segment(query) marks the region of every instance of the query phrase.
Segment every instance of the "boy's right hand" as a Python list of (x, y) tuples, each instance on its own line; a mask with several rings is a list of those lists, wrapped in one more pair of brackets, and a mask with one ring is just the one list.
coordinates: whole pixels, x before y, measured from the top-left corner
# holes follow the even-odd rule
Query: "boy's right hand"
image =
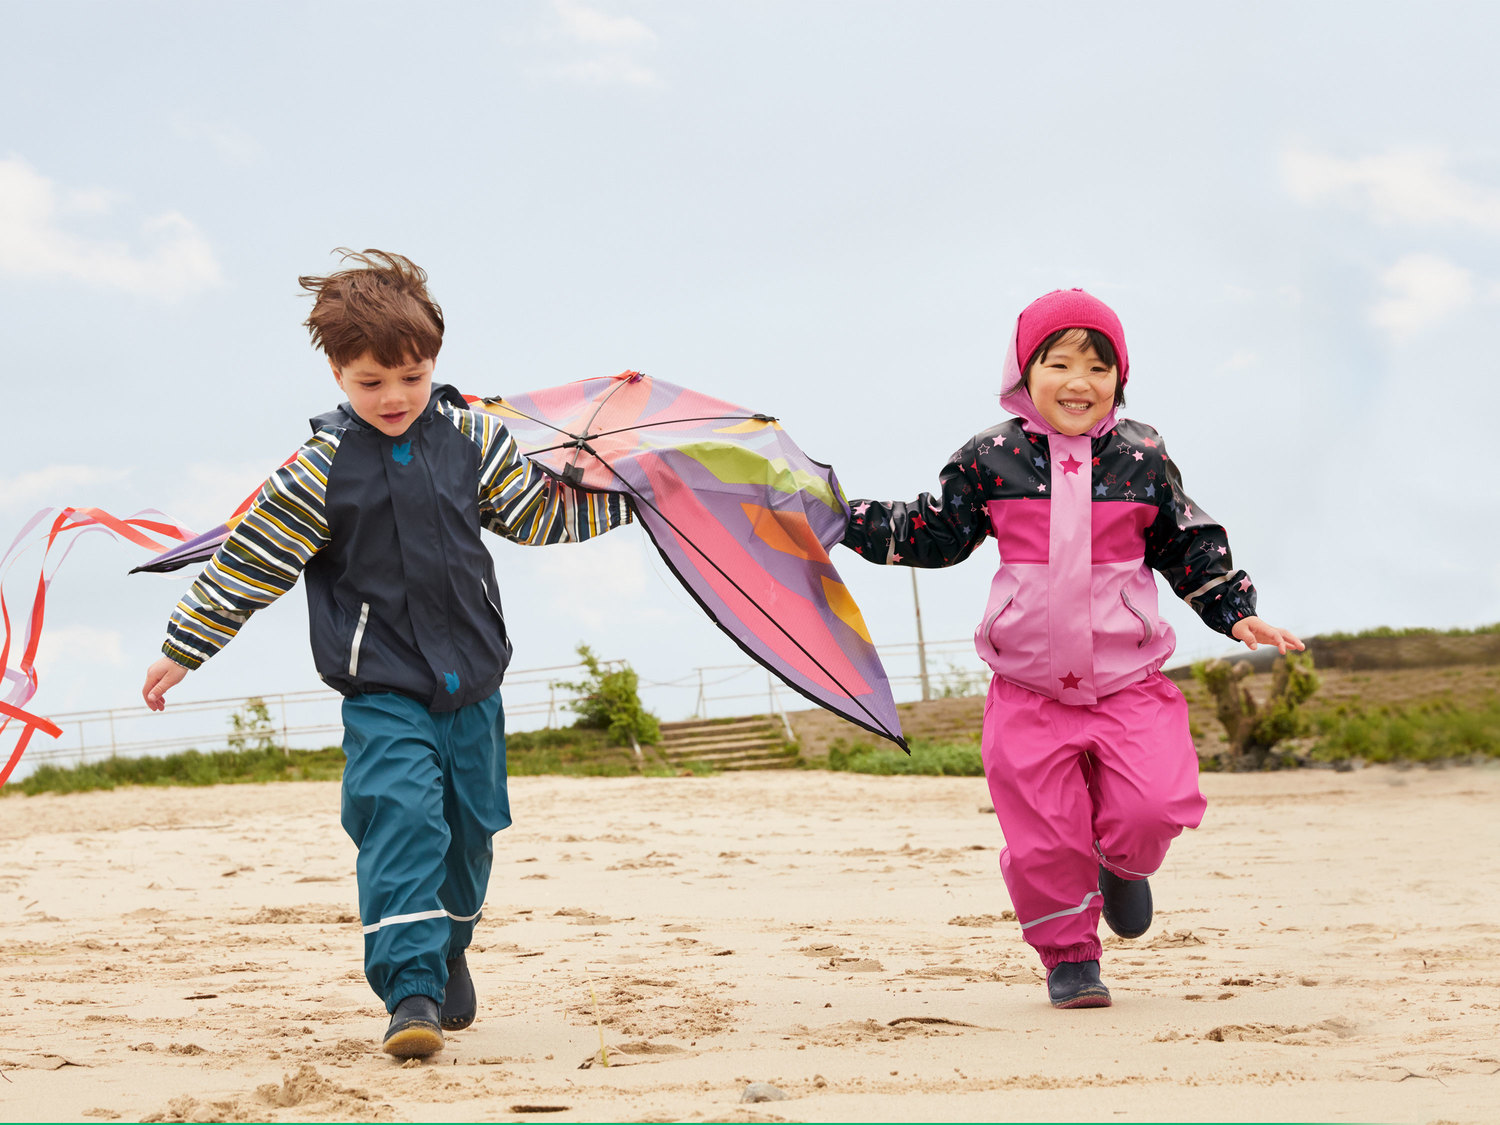
[(146, 704), (153, 711), (162, 711), (166, 705), (162, 695), (185, 677), (188, 670), (168, 657), (163, 656), (152, 664), (148, 669), (142, 695)]

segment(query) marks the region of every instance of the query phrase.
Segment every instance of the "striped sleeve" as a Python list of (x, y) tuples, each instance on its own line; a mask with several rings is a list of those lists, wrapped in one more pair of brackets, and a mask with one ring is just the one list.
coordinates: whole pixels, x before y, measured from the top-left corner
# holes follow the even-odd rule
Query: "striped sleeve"
[(485, 412), (455, 409), (447, 410), (455, 425), (481, 448), (478, 496), (482, 524), (489, 530), (526, 546), (585, 541), (634, 519), (628, 499), (618, 494), (589, 492), (563, 483), (523, 456), (511, 434), (500, 419)]
[(321, 430), (300, 450), (296, 458), (273, 474), (172, 614), (162, 652), (188, 669), (195, 669), (229, 643), (251, 614), (290, 590), (313, 555), (329, 542), (325, 505), (328, 472), (339, 440), (337, 434)]

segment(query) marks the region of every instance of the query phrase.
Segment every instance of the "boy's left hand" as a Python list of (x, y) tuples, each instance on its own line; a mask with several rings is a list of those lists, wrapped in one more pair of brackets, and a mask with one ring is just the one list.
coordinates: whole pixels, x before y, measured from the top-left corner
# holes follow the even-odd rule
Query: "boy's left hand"
[(1275, 645), (1279, 653), (1284, 655), (1289, 649), (1306, 650), (1303, 642), (1290, 631), (1273, 626), (1257, 616), (1252, 615), (1236, 622), (1231, 631), (1232, 636), (1245, 644), (1252, 650), (1256, 650), (1260, 644)]

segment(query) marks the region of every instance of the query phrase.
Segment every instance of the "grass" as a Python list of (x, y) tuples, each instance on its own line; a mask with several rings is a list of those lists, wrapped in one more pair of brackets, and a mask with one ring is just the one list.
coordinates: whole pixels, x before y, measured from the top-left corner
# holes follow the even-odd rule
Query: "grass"
[(1492, 697), (1476, 706), (1462, 707), (1447, 698), (1404, 705), (1386, 705), (1368, 708), (1359, 702), (1346, 703), (1311, 717), (1311, 727), (1316, 739), (1310, 754), (1314, 760), (1333, 761), (1356, 758), (1373, 762), (1432, 761), (1480, 756), (1500, 758), (1500, 699)]
[(883, 744), (879, 746), (859, 741), (850, 744), (841, 739), (830, 744), (827, 768), (835, 771), (885, 775), (918, 775), (983, 776), (979, 744), (969, 742), (958, 743), (915, 741), (910, 743), (912, 752), (909, 758), (897, 748)]
[(1500, 622), (1471, 628), (1461, 628), (1441, 629), (1426, 627), (1393, 628), (1386, 626), (1380, 626), (1353, 633), (1335, 632), (1320, 634), (1311, 639), (1326, 641), (1344, 641), (1371, 638), (1391, 638), (1425, 636), (1442, 636), (1453, 637), (1479, 635), (1488, 635), (1500, 633)]
[(671, 776), (676, 773), (648, 750), (645, 763), (638, 763), (632, 748), (613, 745), (606, 731), (570, 727), (560, 729), (519, 732), (507, 735), (507, 772), (512, 776), (558, 775), (591, 777), (656, 776)]
[[(23, 779), (0, 789), (0, 796), (18, 791), (29, 796), (44, 792), (70, 793), (132, 785), (155, 786), (190, 786), (308, 780), (340, 780), (344, 763), (343, 749), (336, 746), (313, 751), (293, 750), (285, 754), (279, 747), (267, 746), (255, 750), (207, 752), (192, 750), (169, 755), (128, 758), (115, 757), (70, 767), (44, 765)], [(649, 775), (672, 776), (677, 772), (653, 757), (639, 767), (632, 749), (611, 746), (606, 732), (573, 728), (519, 732), (507, 735), (507, 772), (511, 777), (553, 774), (594, 777)]]
[(292, 751), (286, 755), (277, 747), (205, 753), (192, 750), (165, 756), (130, 758), (115, 757), (71, 767), (45, 765), (3, 791), (16, 789), (28, 795), (44, 792), (64, 793), (113, 788), (123, 785), (188, 786), (297, 780), (325, 780), (341, 778), (344, 754), (337, 746), (314, 751)]

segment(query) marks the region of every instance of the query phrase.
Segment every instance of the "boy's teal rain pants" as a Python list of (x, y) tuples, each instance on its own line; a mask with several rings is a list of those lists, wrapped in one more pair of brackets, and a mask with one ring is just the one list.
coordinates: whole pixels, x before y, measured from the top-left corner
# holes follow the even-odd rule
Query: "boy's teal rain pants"
[(442, 1003), (447, 980), (446, 961), (466, 949), (482, 908), (492, 864), (492, 836), (511, 823), (507, 790), (503, 708), (499, 693), (453, 712), (433, 713), (417, 701), (391, 692), (345, 698), (342, 711), (345, 728), (341, 823), (358, 848), (357, 875), (367, 980), (390, 1012), (406, 996), (424, 994)]

